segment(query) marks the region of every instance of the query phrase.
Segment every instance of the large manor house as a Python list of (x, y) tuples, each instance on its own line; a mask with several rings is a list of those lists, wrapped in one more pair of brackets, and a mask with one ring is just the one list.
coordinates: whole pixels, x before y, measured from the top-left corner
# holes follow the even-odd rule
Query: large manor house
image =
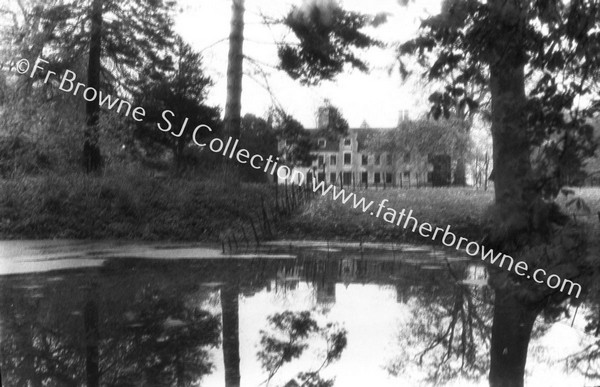
[[(409, 151), (402, 153), (376, 152), (366, 149), (367, 138), (378, 131), (397, 130), (397, 128), (382, 129), (364, 127), (360, 128), (349, 128), (347, 136), (333, 141), (320, 137), (316, 139), (317, 149), (312, 152), (316, 157), (306, 174), (311, 182), (311, 176), (315, 176), (319, 181), (342, 186), (357, 188), (379, 188), (396, 187), (405, 188), (438, 185), (447, 185), (450, 181), (450, 158), (446, 156), (438, 156), (424, 155)], [(327, 127), (329, 122), (329, 108), (323, 107), (319, 109), (316, 129), (322, 129)], [(400, 111), (400, 121), (409, 119), (407, 111)], [(318, 137), (320, 130), (313, 130)]]

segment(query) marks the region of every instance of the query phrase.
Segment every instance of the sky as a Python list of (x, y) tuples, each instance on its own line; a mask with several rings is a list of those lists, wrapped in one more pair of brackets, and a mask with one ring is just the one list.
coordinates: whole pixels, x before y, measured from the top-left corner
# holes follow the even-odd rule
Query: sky
[[(358, 127), (364, 122), (373, 127), (393, 127), (397, 124), (400, 110), (408, 110), (413, 118), (427, 109), (426, 102), (427, 95), (422, 86), (402, 82), (395, 65), (395, 54), (393, 48), (373, 48), (361, 54), (361, 58), (366, 59), (371, 69), (368, 73), (350, 69), (337, 77), (334, 82), (325, 82), (313, 87), (302, 86), (284, 73), (273, 68), (277, 63), (276, 42), (291, 38), (285, 28), (276, 26), (266, 26), (261, 15), (274, 18), (281, 17), (294, 5), (301, 5), (303, 0), (246, 0), (244, 54), (262, 65), (260, 70), (248, 60), (244, 61), (244, 75), (242, 83), (242, 114), (251, 113), (263, 117), (275, 99), (284, 109), (308, 128), (315, 126), (315, 113), (325, 98), (339, 108), (351, 127)], [(176, 21), (176, 29), (187, 43), (203, 55), (206, 73), (212, 77), (214, 84), (208, 96), (208, 103), (224, 109), (226, 97), (226, 78), (229, 26), (231, 15), (231, 0), (179, 0)], [(342, 7), (372, 15), (384, 12), (389, 14), (388, 23), (366, 30), (374, 37), (391, 44), (404, 41), (415, 35), (422, 17), (439, 12), (440, 0), (416, 0), (407, 7), (400, 5), (397, 0), (341, 0)], [(274, 98), (265, 88), (265, 78)]]

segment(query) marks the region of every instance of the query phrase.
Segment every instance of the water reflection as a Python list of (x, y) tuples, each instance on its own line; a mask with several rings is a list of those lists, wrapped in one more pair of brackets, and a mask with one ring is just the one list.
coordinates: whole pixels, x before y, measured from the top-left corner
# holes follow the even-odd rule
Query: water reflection
[(297, 259), (213, 259), (168, 261), (135, 259), (109, 259), (102, 266), (68, 271), (0, 276), (0, 312), (2, 381), (9, 386), (117, 386), (303, 386), (415, 385), (419, 383), (467, 385), (467, 381), (485, 384), (489, 361), (492, 292), (485, 285), (485, 273), (482, 268), (422, 250), (401, 253), (391, 250), (340, 249), (336, 251), (306, 248), (283, 251), (297, 255)]

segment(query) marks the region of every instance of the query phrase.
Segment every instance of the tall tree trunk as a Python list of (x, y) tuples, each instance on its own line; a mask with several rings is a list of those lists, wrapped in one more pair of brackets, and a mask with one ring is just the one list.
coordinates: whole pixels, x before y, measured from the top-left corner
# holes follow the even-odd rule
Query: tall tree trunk
[[(101, 166), (101, 155), (98, 142), (99, 138), (98, 127), (100, 109), (98, 99), (86, 102), (86, 125), (83, 154), (84, 167), (87, 173), (98, 171)], [(99, 90), (100, 84), (100, 75), (101, 63), (100, 65), (102, 42), (102, 0), (93, 0), (91, 12), (91, 22), (90, 41), (88, 71), (88, 79), (87, 86)]]
[(225, 387), (239, 387), (241, 378), (240, 373), (239, 336), (239, 304), (238, 300), (239, 294), (239, 290), (237, 286), (227, 284), (221, 290), (222, 323), (223, 327), (222, 336), (223, 334), (223, 351), (225, 374)]
[(496, 289), (495, 293), (494, 312), (492, 331), (489, 382), (491, 387), (522, 387), (524, 383), (524, 375), (529, 342), (533, 325), (540, 309), (526, 304), (515, 297), (512, 291)]
[[(526, 22), (525, 6), (522, 0), (489, 0), (489, 5), (493, 22), (498, 32), (493, 43), (490, 62), (490, 85), (492, 105), (492, 126), (495, 203), (499, 217), (493, 220), (498, 223), (494, 230), (509, 230), (501, 234), (492, 235), (495, 244), (501, 246), (516, 233), (527, 232), (522, 228), (527, 226), (530, 206), (535, 199), (536, 194), (530, 183), (532, 169), (530, 161), (530, 149), (525, 111), (526, 102), (524, 68), (525, 56), (523, 40)], [(537, 312), (516, 296), (514, 285), (500, 285), (503, 281), (496, 281), (495, 291), (496, 297), (492, 330), (490, 380), (490, 387), (519, 387), (523, 385), (525, 363), (531, 331)], [(494, 277), (498, 274), (492, 274), (491, 283), (494, 283)]]
[[(240, 134), (241, 118), (241, 101), (242, 87), (243, 65), (243, 51), (244, 9), (244, 0), (232, 0), (232, 8), (231, 29), (229, 39), (229, 47), (227, 77), (227, 94), (224, 118), (224, 133), (225, 137), (230, 136), (234, 138), (239, 138)], [(236, 173), (237, 169), (234, 164), (227, 164), (227, 157), (223, 160), (229, 167), (225, 169), (232, 173)]]

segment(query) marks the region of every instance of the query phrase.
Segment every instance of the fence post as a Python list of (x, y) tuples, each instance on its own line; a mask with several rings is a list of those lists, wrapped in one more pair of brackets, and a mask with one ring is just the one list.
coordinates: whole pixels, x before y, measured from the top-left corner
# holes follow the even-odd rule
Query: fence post
[(255, 227), (251, 214), (249, 217), (250, 224), (255, 238), (255, 239), (257, 247), (260, 245), (258, 234)]
[(249, 241), (247, 237), (246, 233), (242, 224), (240, 224), (240, 228), (241, 228), (244, 239), (248, 248), (249, 245)]
[(285, 184), (285, 203), (287, 214), (291, 213), (290, 212), (290, 206), (288, 194), (288, 183), (286, 179)]
[(263, 217), (264, 222), (266, 231), (269, 236), (273, 236), (272, 235), (269, 222), (264, 204), (264, 199), (261, 199), (261, 205), (262, 209)]
[(295, 187), (293, 181), (291, 184), (291, 188), (292, 204), (292, 208), (295, 208), (296, 206), (296, 202)]
[(233, 239), (236, 246), (236, 250), (239, 250), (239, 246), (236, 238), (235, 237), (235, 233), (233, 229), (231, 231), (231, 236)]
[(279, 186), (278, 182), (276, 182), (275, 187), (275, 204), (277, 212), (279, 210), (278, 207), (278, 186)]

